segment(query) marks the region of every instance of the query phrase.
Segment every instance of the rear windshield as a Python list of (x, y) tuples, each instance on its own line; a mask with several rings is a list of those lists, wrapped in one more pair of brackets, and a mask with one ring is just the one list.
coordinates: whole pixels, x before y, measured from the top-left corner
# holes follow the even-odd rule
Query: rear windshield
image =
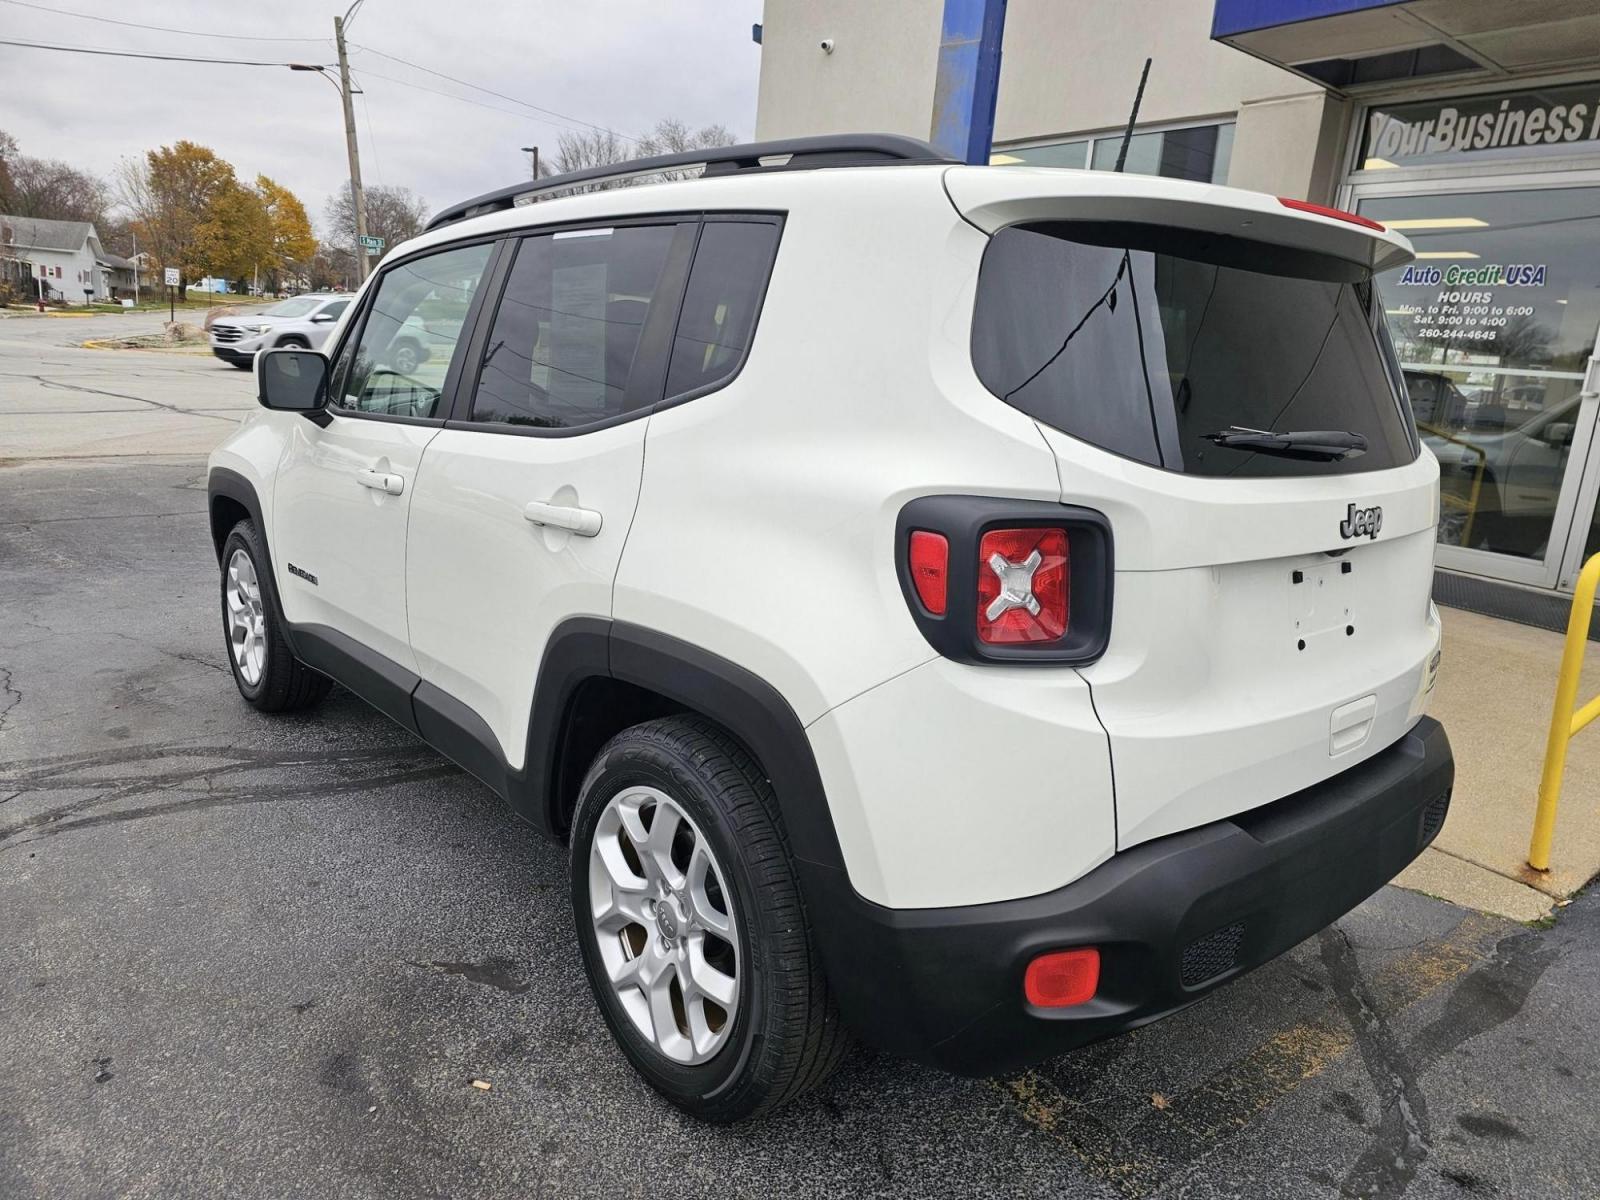
[[(1056, 429), (1120, 455), (1164, 469), (1208, 476), (1277, 476), (1373, 471), (1410, 463), (1417, 455), (1414, 427), (1400, 399), (1398, 369), (1374, 315), (1373, 289), (1364, 270), (1341, 260), (1222, 236), (1133, 223), (1065, 222), (1008, 227), (992, 237), (981, 264), (971, 350), (978, 377), (994, 395)], [(1307, 460), (1215, 445), (1204, 436), (1232, 427), (1275, 432), (1335, 431), (1360, 433), (1367, 441), (1366, 453), (1333, 461)]]

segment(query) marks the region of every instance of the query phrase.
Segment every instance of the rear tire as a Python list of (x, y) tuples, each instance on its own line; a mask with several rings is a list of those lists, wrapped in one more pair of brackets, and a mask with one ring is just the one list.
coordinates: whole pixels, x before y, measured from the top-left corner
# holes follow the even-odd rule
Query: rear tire
[[(653, 720), (620, 732), (599, 752), (584, 781), (574, 816), (571, 843), (572, 892), (580, 945), (592, 989), (616, 1041), (638, 1073), (670, 1102), (702, 1120), (728, 1124), (771, 1111), (824, 1081), (849, 1044), (817, 956), (771, 785), (753, 759), (721, 729), (702, 718), (683, 716)], [(648, 834), (671, 830), (664, 843)]]
[(262, 712), (286, 712), (310, 707), (320, 702), (331, 690), (332, 682), (295, 659), (282, 634), (283, 620), (266, 555), (252, 520), (240, 520), (229, 533), (222, 550), (221, 594), (224, 635), (230, 667), (239, 692), (248, 703)]

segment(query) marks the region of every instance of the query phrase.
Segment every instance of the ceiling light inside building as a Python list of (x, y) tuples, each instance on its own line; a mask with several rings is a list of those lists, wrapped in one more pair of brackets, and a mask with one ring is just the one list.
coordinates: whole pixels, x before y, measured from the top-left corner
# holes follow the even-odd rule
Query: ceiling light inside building
[(1416, 255), (1416, 259), (1447, 259), (1464, 260), (1479, 259), (1479, 254), (1468, 251), (1454, 250), (1456, 251), (1428, 251), (1420, 252)]

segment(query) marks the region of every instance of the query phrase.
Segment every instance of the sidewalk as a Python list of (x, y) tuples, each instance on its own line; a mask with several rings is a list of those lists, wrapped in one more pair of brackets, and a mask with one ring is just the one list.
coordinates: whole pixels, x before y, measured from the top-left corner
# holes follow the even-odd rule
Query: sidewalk
[[(1434, 844), (1396, 880), (1399, 885), (1478, 909), (1524, 921), (1538, 920), (1600, 873), (1600, 726), (1581, 732), (1570, 744), (1550, 872), (1537, 874), (1525, 864), (1563, 640), (1561, 635), (1455, 609), (1443, 609), (1444, 655), (1431, 713), (1447, 727), (1456, 758), (1457, 774), (1450, 816)], [(1600, 645), (1591, 648), (1580, 690), (1580, 701), (1600, 692)]]

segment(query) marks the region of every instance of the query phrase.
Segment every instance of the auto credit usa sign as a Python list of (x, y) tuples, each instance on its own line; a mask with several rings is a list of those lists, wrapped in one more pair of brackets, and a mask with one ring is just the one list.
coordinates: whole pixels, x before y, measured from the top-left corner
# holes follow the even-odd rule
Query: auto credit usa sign
[(1367, 116), (1361, 166), (1367, 170), (1502, 157), (1555, 156), (1578, 153), (1600, 153), (1600, 83), (1371, 108)]

